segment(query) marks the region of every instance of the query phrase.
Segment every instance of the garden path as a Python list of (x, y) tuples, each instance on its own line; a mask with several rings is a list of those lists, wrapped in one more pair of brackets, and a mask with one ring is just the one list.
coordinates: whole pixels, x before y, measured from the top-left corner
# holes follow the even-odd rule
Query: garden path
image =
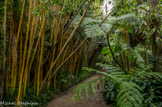
[(88, 81), (94, 80), (95, 79), (99, 77), (99, 75), (94, 75), (90, 77), (82, 82), (63, 92), (57, 96), (56, 96), (55, 100), (54, 98), (51, 102), (50, 101), (47, 107), (112, 107), (112, 105), (107, 105), (105, 101), (101, 92), (101, 89), (97, 90), (96, 89), (96, 94), (90, 94), (90, 95), (87, 100), (86, 98), (81, 98), (83, 99), (79, 102), (70, 101), (70, 98), (73, 94), (73, 90), (79, 85)]

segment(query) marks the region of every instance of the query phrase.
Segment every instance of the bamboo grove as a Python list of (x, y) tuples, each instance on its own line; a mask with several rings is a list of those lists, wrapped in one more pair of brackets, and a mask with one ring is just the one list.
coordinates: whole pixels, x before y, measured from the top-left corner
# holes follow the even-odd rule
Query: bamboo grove
[[(35, 95), (39, 96), (40, 91), (51, 86), (56, 89), (57, 85), (57, 74), (61, 69), (65, 69), (72, 74), (77, 74), (80, 70), (81, 66), (88, 66), (89, 62), (88, 61), (90, 56), (88, 53), (91, 49), (89, 44), (88, 46), (88, 38), (84, 37), (80, 34), (77, 31), (85, 16), (88, 10), (91, 5), (92, 1), (70, 0), (8, 0), (3, 1), (5, 2), (1, 2), (4, 7), (1, 11), (3, 13), (1, 18), (3, 19), (0, 27), (2, 28), (1, 35), (3, 35), (3, 48), (1, 48), (1, 54), (3, 54), (3, 62), (1, 61), (0, 67), (3, 68), (3, 73), (2, 77), (4, 77), (1, 81), (2, 85), (1, 98), (2, 100), (5, 94), (9, 94), (13, 95), (17, 94), (17, 102), (21, 101), (21, 99), (25, 96), (27, 87), (29, 86), (33, 86)], [(76, 26), (72, 27), (71, 23), (76, 16), (76, 15), (81, 13), (82, 16)]]
[[(139, 71), (145, 69), (149, 65), (153, 66), (150, 71), (161, 72), (162, 47), (161, 40), (161, 24), (160, 26), (161, 19), (160, 2), (158, 3), (154, 0), (112, 0), (115, 5), (105, 17), (100, 7), (103, 3), (104, 0), (4, 0), (0, 2), (0, 76), (1, 101), (7, 96), (16, 96), (12, 99), (18, 102), (23, 100), (28, 93), (29, 87), (32, 87), (32, 94), (38, 98), (45, 89), (45, 93), (51, 90), (55, 90), (60, 87), (61, 72), (75, 76), (82, 73), (86, 73), (86, 70), (81, 71), (81, 67), (91, 67), (95, 65), (95, 61), (105, 59), (102, 61), (121, 69), (117, 71), (123, 71), (127, 75), (131, 74), (134, 70)], [(138, 68), (140, 69), (133, 69)]]

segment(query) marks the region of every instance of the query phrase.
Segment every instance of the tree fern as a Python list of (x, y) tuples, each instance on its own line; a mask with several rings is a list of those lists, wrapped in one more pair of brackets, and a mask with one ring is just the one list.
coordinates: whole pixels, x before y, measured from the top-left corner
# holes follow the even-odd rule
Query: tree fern
[(111, 24), (107, 24), (105, 23), (100, 26), (104, 32), (110, 32), (110, 31), (112, 27), (112, 25)]
[(145, 62), (141, 55), (140, 53), (139, 55), (139, 52), (137, 50), (133, 49), (130, 50), (132, 58), (134, 58), (136, 61), (136, 65), (137, 63), (139, 67), (144, 68), (144, 64)]
[[(84, 18), (83, 23), (82, 21), (81, 27), (83, 27), (83, 29), (86, 25), (90, 25), (97, 24), (101, 21), (99, 20), (98, 20), (90, 18)], [(81, 16), (79, 15), (77, 15), (73, 21), (72, 23), (74, 26), (78, 24), (77, 23), (79, 20)]]
[(109, 18), (106, 22), (110, 24), (115, 25), (117, 24), (122, 25), (126, 23), (128, 24), (135, 25), (140, 24), (140, 21), (138, 17), (133, 14), (128, 14), (118, 17), (113, 17)]
[(92, 24), (90, 25), (95, 24), (97, 24), (101, 21), (99, 20), (98, 20), (90, 18), (85, 18), (82, 24), (84, 25), (88, 25)]
[(89, 25), (85, 26), (85, 30), (84, 28), (85, 34), (89, 37), (93, 37), (102, 36), (103, 35), (104, 37), (105, 34), (102, 29), (97, 25), (99, 24), (95, 24), (93, 25)]
[[(126, 25), (135, 25), (140, 24), (140, 19), (136, 16), (133, 14), (128, 14), (118, 17), (111, 17), (106, 20), (105, 23), (100, 26), (99, 27), (99, 23), (102, 21), (100, 20), (89, 18), (84, 18), (84, 19), (80, 27), (83, 29), (84, 29), (84, 33), (85, 33), (87, 37), (92, 38), (94, 38), (100, 36), (104, 36), (105, 38), (106, 33), (111, 31), (111, 30), (114, 25), (119, 25), (124, 26), (122, 25), (126, 26), (125, 22), (126, 23), (128, 24)], [(75, 26), (79, 20), (81, 16), (79, 15), (77, 15), (74, 20), (73, 19), (72, 25)]]

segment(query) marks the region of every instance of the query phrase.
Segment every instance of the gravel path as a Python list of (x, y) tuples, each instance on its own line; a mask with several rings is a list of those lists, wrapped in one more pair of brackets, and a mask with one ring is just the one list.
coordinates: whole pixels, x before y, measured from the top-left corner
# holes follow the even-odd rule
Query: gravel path
[(65, 91), (58, 95), (58, 97), (57, 97), (50, 102), (47, 107), (112, 107), (112, 105), (107, 105), (105, 101), (104, 100), (104, 99), (100, 90), (98, 90), (97, 89), (96, 94), (90, 94), (89, 98), (88, 99), (82, 98), (83, 99), (79, 102), (74, 102), (69, 100), (72, 95), (73, 95), (73, 91), (78, 85), (83, 83), (89, 81), (93, 80), (99, 77), (99, 75), (94, 75), (90, 77), (84, 81), (69, 89)]

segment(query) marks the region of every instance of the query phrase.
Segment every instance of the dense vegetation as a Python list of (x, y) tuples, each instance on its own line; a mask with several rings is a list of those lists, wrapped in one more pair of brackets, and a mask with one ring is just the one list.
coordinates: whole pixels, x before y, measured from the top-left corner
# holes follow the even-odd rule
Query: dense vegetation
[[(39, 106), (43, 106), (42, 102), (49, 101), (53, 95), (68, 88), (81, 81), (92, 74), (86, 71), (94, 71), (105, 76), (104, 92), (104, 97), (108, 103), (112, 103), (116, 106), (122, 107), (126, 106), (131, 107), (143, 106), (147, 107), (158, 106), (162, 106), (162, 92), (160, 91), (162, 87), (162, 38), (161, 1), (155, 0), (114, 0), (107, 2), (113, 6), (114, 6), (108, 13), (106, 9), (106, 16), (104, 16), (100, 6), (103, 4), (104, 0), (5, 0), (0, 2), (0, 64), (1, 100), (12, 101), (34, 101), (39, 102)], [(81, 97), (80, 93), (83, 89), (87, 98), (88, 96), (88, 87), (91, 86), (92, 92), (95, 92), (95, 83), (100, 83), (101, 78), (95, 80), (82, 85), (76, 89), (77, 97), (79, 100)], [(102, 69), (100, 71), (94, 69)], [(84, 66), (83, 70), (80, 69)]]
[[(138, 2), (134, 0), (129, 1), (125, 1), (122, 6), (118, 4), (116, 10), (112, 16), (107, 19), (101, 26), (98, 26), (98, 22), (102, 22), (99, 19), (95, 20), (94, 19), (90, 21), (88, 20), (91, 24), (91, 27), (85, 26), (85, 34), (92, 36), (99, 36), (103, 35), (104, 40), (103, 38), (102, 42), (105, 46), (102, 50), (100, 55), (98, 56), (99, 62), (95, 64), (102, 70), (100, 71), (90, 68), (84, 67), (83, 70), (90, 71), (94, 71), (105, 76), (104, 79), (105, 80), (103, 92), (104, 97), (107, 103), (112, 103), (116, 106), (123, 107), (127, 106), (128, 107), (156, 107), (154, 106), (161, 107), (162, 105), (161, 101), (162, 99), (162, 95), (161, 91), (162, 87), (162, 78), (161, 69), (162, 61), (161, 54), (162, 56), (161, 47), (162, 44), (161, 39), (161, 17), (160, 13), (161, 13), (160, 9), (158, 10), (158, 6), (160, 7), (160, 3), (156, 5), (157, 7), (155, 8), (155, 4), (151, 4), (151, 6), (149, 2)], [(76, 98), (77, 100), (81, 100), (81, 92), (84, 92), (85, 97), (88, 97), (90, 89), (94, 94), (96, 89), (95, 84), (100, 82), (104, 78), (99, 78), (95, 80), (81, 85), (73, 91), (76, 93), (72, 98)]]

